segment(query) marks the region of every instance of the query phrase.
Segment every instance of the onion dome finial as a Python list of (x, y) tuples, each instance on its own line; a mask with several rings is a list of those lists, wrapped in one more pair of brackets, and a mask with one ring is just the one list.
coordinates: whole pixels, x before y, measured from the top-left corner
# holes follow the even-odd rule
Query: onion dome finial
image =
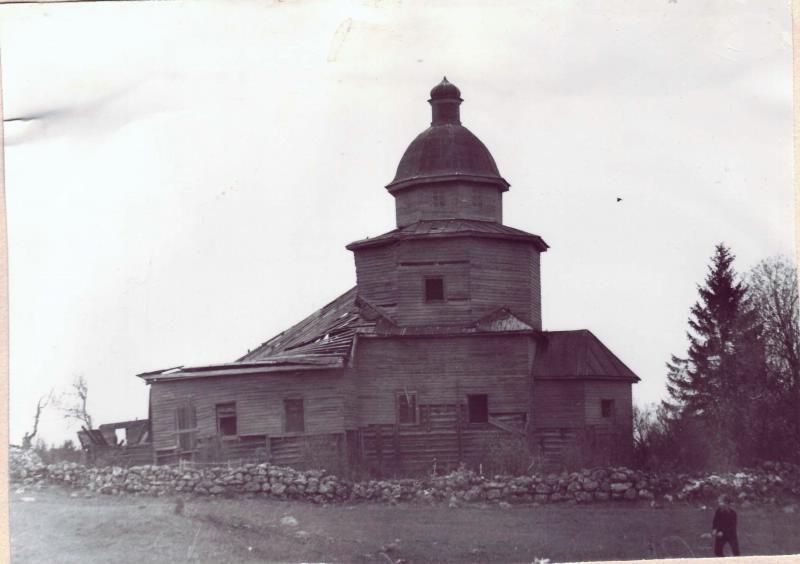
[(455, 124), (460, 124), (460, 111), (459, 107), (462, 101), (459, 89), (445, 78), (431, 90), (429, 103), (432, 105), (432, 125)]

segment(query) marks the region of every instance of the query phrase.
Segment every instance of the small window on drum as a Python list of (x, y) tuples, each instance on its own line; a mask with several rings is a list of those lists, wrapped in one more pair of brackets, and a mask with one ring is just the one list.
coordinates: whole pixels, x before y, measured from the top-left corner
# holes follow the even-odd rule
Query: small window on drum
[(613, 399), (602, 399), (601, 402), (601, 414), (603, 418), (610, 418), (614, 417), (615, 407)]
[(439, 302), (444, 301), (444, 282), (443, 277), (426, 277), (424, 280), (424, 284), (425, 302)]

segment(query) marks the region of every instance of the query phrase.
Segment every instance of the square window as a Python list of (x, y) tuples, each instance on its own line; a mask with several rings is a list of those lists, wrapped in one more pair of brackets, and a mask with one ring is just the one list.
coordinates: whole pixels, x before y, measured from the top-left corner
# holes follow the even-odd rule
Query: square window
[(424, 280), (425, 302), (444, 301), (444, 281), (442, 277), (429, 277)]
[(488, 394), (471, 394), (467, 396), (468, 410), (468, 419), (469, 423), (487, 423), (489, 415), (488, 404)]
[(224, 437), (233, 437), (237, 436), (237, 424), (236, 407), (235, 403), (216, 404), (216, 410), (217, 428), (218, 434)]
[(614, 400), (608, 399), (602, 399), (601, 402), (601, 414), (603, 418), (610, 418), (614, 416)]
[(398, 424), (405, 425), (413, 425), (417, 424), (417, 403), (416, 392), (398, 392), (396, 396), (397, 416)]
[(304, 407), (302, 399), (284, 399), (285, 423), (285, 432), (305, 432), (304, 417)]

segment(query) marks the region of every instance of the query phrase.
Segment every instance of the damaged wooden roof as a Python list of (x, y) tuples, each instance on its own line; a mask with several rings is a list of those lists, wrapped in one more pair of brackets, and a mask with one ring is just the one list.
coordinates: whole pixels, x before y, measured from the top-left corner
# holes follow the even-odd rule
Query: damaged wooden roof
[(466, 326), (398, 327), (389, 315), (358, 295), (354, 287), (293, 326), (263, 343), (234, 362), (189, 367), (179, 366), (137, 375), (147, 382), (243, 374), (343, 368), (351, 354), (356, 335), (367, 337), (462, 335), (485, 333), (528, 333), (532, 331), (532, 327), (512, 314), (509, 310), (502, 308)]
[(356, 328), (372, 324), (363, 320), (360, 315), (356, 303), (356, 286), (298, 323), (265, 342), (254, 350), (241, 357), (237, 362), (252, 362), (287, 353), (296, 354), (338, 354), (345, 355), (349, 354), (353, 338)]
[(191, 367), (180, 367), (140, 374), (141, 378), (148, 382), (192, 378), (222, 376), (234, 374), (257, 374), (261, 373), (342, 368), (350, 353), (356, 329), (374, 327), (374, 323), (363, 319), (356, 304), (356, 288), (352, 288), (325, 306), (283, 332), (263, 343), (234, 362)]
[(637, 382), (641, 379), (631, 370), (592, 333), (588, 330), (575, 330), (573, 331), (562, 331), (542, 332), (539, 339), (534, 367), (534, 377), (538, 379), (616, 379)]
[(546, 251), (548, 246), (541, 237), (496, 222), (465, 219), (438, 219), (436, 220), (422, 220), (410, 225), (396, 229), (378, 236), (357, 241), (349, 244), (346, 248), (350, 250), (363, 247), (386, 244), (405, 239), (411, 239), (419, 237), (449, 237), (471, 235), (486, 237), (495, 237), (533, 242), (541, 253)]
[(356, 336), (371, 338), (407, 336), (468, 335), (492, 333), (525, 333), (537, 335), (538, 346), (534, 368), (534, 377), (542, 379), (612, 379), (636, 382), (640, 379), (595, 336), (587, 330), (543, 332), (536, 331), (506, 308), (501, 308), (466, 326), (435, 326), (401, 327), (377, 307), (357, 295), (356, 288), (352, 288), (331, 302), (288, 329), (263, 343), (234, 362), (191, 367), (179, 367), (139, 374), (147, 382), (181, 379), (275, 372), (319, 370), (343, 368), (351, 354)]

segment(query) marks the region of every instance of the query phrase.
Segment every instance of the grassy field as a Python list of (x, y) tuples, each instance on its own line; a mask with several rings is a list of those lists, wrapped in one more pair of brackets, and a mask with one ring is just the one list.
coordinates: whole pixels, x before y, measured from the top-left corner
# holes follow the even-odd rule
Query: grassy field
[[(709, 540), (700, 536), (709, 530), (713, 509), (677, 504), (659, 510), (644, 504), (557, 505), (500, 507), (475, 505), (452, 509), (445, 506), (398, 505), (351, 505), (320, 507), (307, 504), (259, 499), (187, 499), (181, 516), (175, 513), (176, 499), (96, 496), (89, 497), (56, 487), (11, 494), (12, 561), (20, 563), (53, 563), (244, 562), (283, 561), (387, 562), (402, 559), (408, 562), (438, 561), (461, 562), (531, 562), (537, 557), (560, 561), (712, 556)], [(740, 540), (744, 555), (800, 553), (800, 512), (788, 513), (776, 507), (753, 507), (739, 510)], [(380, 552), (388, 548), (388, 557)]]

